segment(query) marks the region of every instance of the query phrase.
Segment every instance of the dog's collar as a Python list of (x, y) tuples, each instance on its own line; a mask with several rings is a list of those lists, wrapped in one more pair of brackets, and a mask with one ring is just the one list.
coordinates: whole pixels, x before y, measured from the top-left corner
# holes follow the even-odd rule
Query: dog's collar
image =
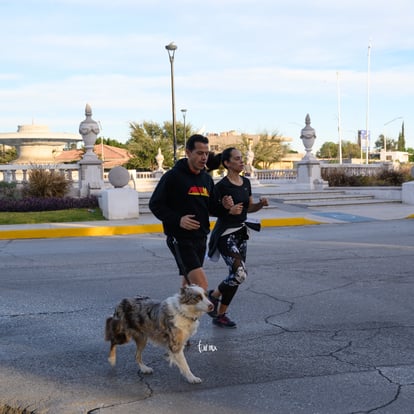
[(198, 317), (191, 317), (185, 314), (184, 312), (180, 311), (179, 310), (179, 315), (193, 322), (195, 322), (200, 318)]

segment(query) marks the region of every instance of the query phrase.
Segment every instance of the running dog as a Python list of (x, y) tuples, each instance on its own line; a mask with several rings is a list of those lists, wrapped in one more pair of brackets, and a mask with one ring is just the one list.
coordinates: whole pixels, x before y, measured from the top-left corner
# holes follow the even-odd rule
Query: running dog
[(204, 290), (196, 285), (190, 285), (182, 288), (179, 293), (162, 301), (157, 301), (143, 296), (123, 299), (116, 308), (114, 314), (106, 320), (105, 339), (111, 343), (108, 361), (113, 367), (116, 362), (116, 346), (128, 343), (132, 338), (136, 344), (136, 353), (135, 358), (143, 374), (151, 374), (154, 370), (143, 363), (142, 354), (148, 339), (155, 344), (164, 347), (168, 350), (168, 357), (170, 365), (175, 364), (189, 383), (201, 383), (201, 379), (193, 375), (189, 367), (183, 351), (188, 339), (197, 331), (200, 315), (213, 310), (213, 305), (208, 299)]

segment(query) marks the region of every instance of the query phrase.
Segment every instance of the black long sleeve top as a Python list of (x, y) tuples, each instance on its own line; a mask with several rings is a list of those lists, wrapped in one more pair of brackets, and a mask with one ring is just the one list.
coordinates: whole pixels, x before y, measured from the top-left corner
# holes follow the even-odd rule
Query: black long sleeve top
[[(171, 170), (167, 171), (161, 178), (150, 199), (149, 207), (153, 214), (162, 222), (165, 234), (179, 238), (184, 238), (205, 237), (210, 231), (209, 215), (217, 215), (217, 209), (223, 209), (218, 203), (213, 201), (213, 195), (214, 183), (212, 177), (204, 170), (196, 174), (190, 170), (187, 159), (180, 159)], [(197, 230), (186, 230), (180, 227), (180, 221), (181, 217), (188, 214), (193, 215), (200, 223), (200, 228)]]

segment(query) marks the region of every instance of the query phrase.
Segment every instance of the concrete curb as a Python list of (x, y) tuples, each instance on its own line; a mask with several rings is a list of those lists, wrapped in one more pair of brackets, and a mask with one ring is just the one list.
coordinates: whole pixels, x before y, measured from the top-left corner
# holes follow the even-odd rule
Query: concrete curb
[[(53, 228), (49, 228), (17, 229), (0, 231), (0, 239), (29, 239), (52, 238), (83, 237), (98, 237), (120, 235), (140, 234), (147, 233), (163, 233), (162, 223), (135, 225), (101, 226), (94, 226), (82, 227), (78, 225), (75, 226), (68, 223), (67, 227)], [(324, 223), (301, 217), (292, 217), (290, 218), (265, 218), (260, 220), (262, 227), (294, 226), (313, 225), (323, 224)], [(215, 225), (215, 221), (211, 221), (211, 227)]]

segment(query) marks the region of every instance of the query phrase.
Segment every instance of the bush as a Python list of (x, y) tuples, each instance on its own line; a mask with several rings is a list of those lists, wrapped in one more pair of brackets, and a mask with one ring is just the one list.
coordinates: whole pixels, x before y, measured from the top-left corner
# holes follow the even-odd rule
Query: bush
[(70, 209), (77, 208), (94, 208), (98, 207), (98, 199), (94, 196), (89, 197), (77, 198), (69, 198), (51, 197), (47, 198), (41, 197), (28, 197), (21, 199), (0, 199), (0, 211), (5, 212), (26, 212), (49, 211)]
[(322, 172), (322, 176), (323, 180), (328, 181), (329, 186), (333, 187), (350, 186), (369, 186), (371, 181), (372, 177), (370, 177), (359, 175), (347, 175), (344, 170), (340, 169), (327, 169)]
[(400, 186), (405, 182), (412, 180), (409, 172), (407, 169), (391, 170), (382, 169), (376, 174), (372, 176), (358, 175), (347, 175), (344, 169), (338, 168), (333, 168), (331, 169), (326, 169), (322, 170), (322, 176), (323, 180), (328, 181), (330, 187), (353, 186)]
[(10, 199), (17, 198), (17, 186), (16, 182), (12, 182), (10, 183), (2, 181), (0, 183), (0, 199), (5, 198)]
[(23, 188), (23, 197), (29, 197), (62, 198), (69, 192), (72, 182), (65, 177), (61, 172), (44, 169), (39, 167), (31, 170), (29, 174), (28, 181)]
[(397, 171), (393, 170), (389, 171), (385, 170), (378, 175), (378, 179), (380, 183), (380, 184), (377, 185), (400, 186), (407, 180), (403, 171)]

